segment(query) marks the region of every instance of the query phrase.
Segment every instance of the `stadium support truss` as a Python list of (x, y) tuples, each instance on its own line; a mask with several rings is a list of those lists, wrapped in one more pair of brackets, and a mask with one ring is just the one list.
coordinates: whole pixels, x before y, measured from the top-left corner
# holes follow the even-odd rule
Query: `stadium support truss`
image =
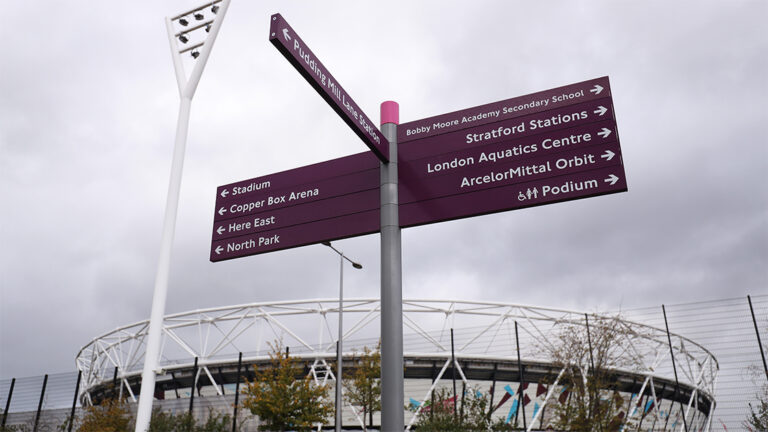
[[(414, 423), (432, 390), (443, 385), (454, 374), (468, 388), (488, 388), (492, 382), (499, 410), (494, 414), (508, 420), (519, 417), (517, 399), (531, 404), (526, 414), (529, 431), (544, 428), (547, 407), (558, 403), (565, 389), (558, 385), (564, 369), (552, 361), (561, 332), (582, 329), (587, 324), (584, 313), (557, 309), (488, 302), (410, 299), (403, 301), (405, 376), (406, 401), (410, 399), (412, 408), (406, 418), (408, 429)], [(305, 363), (304, 370), (319, 383), (336, 380), (328, 361), (334, 360), (338, 318), (338, 298), (248, 304), (206, 309), (168, 315), (164, 318), (162, 348), (156, 395), (160, 398), (173, 390), (178, 398), (180, 388), (207, 387), (210, 394), (222, 396), (237, 378), (236, 366), (240, 352), (246, 365), (266, 363), (275, 341), (289, 348), (291, 355)], [(622, 340), (610, 354), (617, 360), (612, 371), (617, 378), (615, 386), (628, 401), (624, 423), (630, 425), (664, 425), (666, 429), (683, 430), (683, 415), (689, 430), (708, 431), (711, 427), (715, 405), (714, 393), (719, 365), (711, 352), (688, 338), (672, 333), (671, 341), (679, 382), (676, 387), (667, 335), (664, 330), (613, 316), (589, 314), (590, 332), (604, 325), (619, 328)], [(135, 401), (140, 383), (149, 320), (121, 327), (97, 337), (82, 348), (75, 359), (83, 375), (80, 398), (84, 404), (97, 402), (115, 392)], [(379, 331), (380, 304), (377, 299), (345, 299), (344, 363), (354, 367), (352, 359), (365, 347), (377, 347)], [(352, 422), (362, 422), (355, 407), (344, 406)], [(454, 333), (455, 367), (452, 363), (451, 328)]]

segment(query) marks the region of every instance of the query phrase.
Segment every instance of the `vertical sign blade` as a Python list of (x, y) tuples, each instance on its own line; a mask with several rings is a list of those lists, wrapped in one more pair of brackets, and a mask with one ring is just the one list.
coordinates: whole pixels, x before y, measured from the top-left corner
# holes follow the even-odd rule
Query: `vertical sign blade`
[(342, 119), (363, 141), (376, 156), (384, 163), (388, 163), (389, 145), (387, 140), (375, 125), (359, 107), (280, 14), (276, 14), (271, 17), (270, 35), (269, 40), (284, 56)]

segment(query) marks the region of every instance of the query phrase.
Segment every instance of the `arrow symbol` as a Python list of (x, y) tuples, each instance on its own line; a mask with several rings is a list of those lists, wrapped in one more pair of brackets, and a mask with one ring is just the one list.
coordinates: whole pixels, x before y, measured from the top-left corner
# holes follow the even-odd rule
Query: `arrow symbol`
[(596, 84), (593, 89), (589, 90), (596, 95), (600, 94), (602, 92), (603, 88), (603, 87), (597, 84)]
[(604, 115), (607, 111), (607, 110), (605, 107), (601, 106), (599, 106), (597, 110), (594, 111), (594, 113), (600, 115), (600, 116)]
[(221, 226), (216, 230), (219, 235), (221, 235), (225, 229), (223, 226)]
[(230, 192), (226, 189), (225, 189), (220, 193), (221, 197), (226, 197), (229, 193)]
[(598, 132), (597, 134), (601, 136), (603, 138), (605, 138), (609, 136), (611, 132), (612, 131), (606, 128), (603, 128), (602, 131)]
[(292, 39), (289, 34), (287, 28), (282, 29), (284, 37), (286, 40), (290, 40)]
[(609, 178), (604, 179), (605, 182), (610, 183), (611, 186), (615, 184), (619, 179), (619, 177), (618, 177), (613, 174), (612, 173), (609, 177)]
[(220, 216), (223, 216), (225, 212), (226, 214), (226, 209), (223, 207), (221, 207), (218, 212)]
[(609, 150), (605, 150), (607, 151), (602, 155), (601, 154), (601, 158), (605, 158), (608, 161), (612, 160), (615, 155), (615, 153)]
[(216, 254), (219, 255), (224, 249), (219, 244), (215, 250)]

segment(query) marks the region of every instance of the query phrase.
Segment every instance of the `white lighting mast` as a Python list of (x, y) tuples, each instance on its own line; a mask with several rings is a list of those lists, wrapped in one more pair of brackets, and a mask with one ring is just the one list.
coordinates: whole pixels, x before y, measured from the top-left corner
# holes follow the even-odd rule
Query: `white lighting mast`
[[(149, 427), (155, 390), (155, 384), (159, 361), (171, 258), (171, 253), (175, 230), (184, 157), (190, 114), (191, 102), (220, 27), (231, 0), (215, 0), (171, 18), (166, 17), (166, 23), (180, 98), (180, 103), (172, 165), (170, 177), (157, 271), (145, 354), (135, 432), (146, 432)], [(182, 56), (188, 54), (193, 60), (194, 64), (188, 78), (185, 72)]]

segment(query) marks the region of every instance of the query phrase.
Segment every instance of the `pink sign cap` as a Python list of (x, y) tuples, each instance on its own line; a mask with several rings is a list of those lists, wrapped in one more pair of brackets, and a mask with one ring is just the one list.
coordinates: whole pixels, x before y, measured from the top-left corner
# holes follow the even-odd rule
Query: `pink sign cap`
[(381, 124), (392, 123), (399, 124), (399, 106), (397, 102), (391, 101), (386, 101), (381, 104)]

